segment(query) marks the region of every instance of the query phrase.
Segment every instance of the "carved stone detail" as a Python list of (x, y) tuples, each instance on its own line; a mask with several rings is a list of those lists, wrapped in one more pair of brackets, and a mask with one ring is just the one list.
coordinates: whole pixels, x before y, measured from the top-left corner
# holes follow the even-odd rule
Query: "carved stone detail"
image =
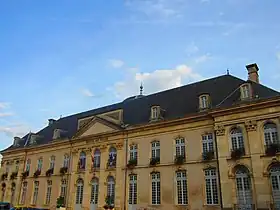
[(100, 144), (100, 150), (103, 151), (107, 150), (108, 146), (106, 144), (102, 144), (101, 146)]
[(246, 130), (249, 131), (256, 131), (257, 129), (257, 122), (255, 121), (246, 121), (245, 124)]
[(119, 148), (119, 150), (123, 148), (123, 143), (117, 143), (116, 146), (118, 150)]
[(224, 126), (218, 125), (219, 126), (215, 126), (216, 135), (218, 136), (222, 136), (225, 135), (225, 130)]

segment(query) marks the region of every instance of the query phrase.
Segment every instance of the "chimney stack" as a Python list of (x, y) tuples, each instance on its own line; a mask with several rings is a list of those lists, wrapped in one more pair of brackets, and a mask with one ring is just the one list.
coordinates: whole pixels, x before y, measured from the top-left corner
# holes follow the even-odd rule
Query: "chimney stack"
[(52, 125), (56, 120), (52, 119), (48, 119), (48, 123), (49, 121), (48, 125)]
[(259, 77), (258, 73), (259, 69), (256, 63), (251, 64), (247, 65), (246, 66), (248, 73), (248, 80), (252, 81), (256, 83), (259, 83)]

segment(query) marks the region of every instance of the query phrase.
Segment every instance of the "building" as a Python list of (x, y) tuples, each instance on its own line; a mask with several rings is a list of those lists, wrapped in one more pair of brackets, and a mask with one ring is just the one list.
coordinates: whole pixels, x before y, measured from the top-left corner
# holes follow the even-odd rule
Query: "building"
[(62, 196), (68, 209), (103, 209), (104, 204), (109, 201), (119, 210), (138, 209), (159, 209), (163, 210), (182, 209), (201, 210), (226, 209), (256, 209), (260, 210), (279, 209), (280, 197), (280, 141), (280, 93), (259, 83), (258, 68), (256, 64), (246, 65), (248, 72), (248, 80), (244, 81), (229, 74), (146, 96), (141, 94), (127, 99), (119, 103), (62, 118), (57, 120), (50, 119), (48, 126), (36, 133), (30, 133), (22, 138), (15, 137), (13, 145), (1, 152), (3, 156), (1, 174), (1, 200), (16, 204), (55, 209), (57, 197)]

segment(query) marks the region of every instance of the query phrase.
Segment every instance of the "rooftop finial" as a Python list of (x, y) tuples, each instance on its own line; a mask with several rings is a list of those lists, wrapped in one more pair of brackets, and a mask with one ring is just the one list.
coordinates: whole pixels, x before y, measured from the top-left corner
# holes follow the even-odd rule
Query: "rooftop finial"
[(143, 85), (141, 81), (140, 90), (140, 95), (143, 95)]
[(227, 75), (231, 74), (230, 73), (229, 69), (227, 67)]

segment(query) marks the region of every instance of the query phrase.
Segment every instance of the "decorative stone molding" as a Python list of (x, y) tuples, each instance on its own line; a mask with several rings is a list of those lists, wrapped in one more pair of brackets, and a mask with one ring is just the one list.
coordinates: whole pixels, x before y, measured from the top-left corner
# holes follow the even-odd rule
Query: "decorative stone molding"
[(219, 136), (224, 136), (225, 134), (225, 130), (224, 126), (220, 125), (216, 126), (215, 127), (216, 135)]
[(123, 143), (120, 142), (116, 144), (116, 148), (119, 150), (123, 148)]
[(257, 123), (254, 119), (254, 121), (249, 120), (251, 121), (246, 121), (245, 124), (246, 129), (248, 132), (252, 131), (256, 131), (257, 129)]
[(103, 151), (107, 150), (108, 146), (106, 144), (102, 144), (101, 146), (100, 144), (100, 150)]

